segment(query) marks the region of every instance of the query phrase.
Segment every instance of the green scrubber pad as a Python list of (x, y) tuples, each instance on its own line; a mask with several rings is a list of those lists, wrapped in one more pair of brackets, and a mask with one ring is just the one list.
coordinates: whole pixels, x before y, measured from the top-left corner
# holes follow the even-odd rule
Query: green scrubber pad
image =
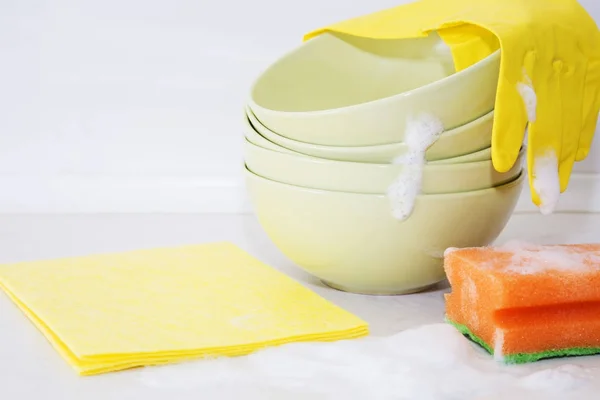
[[(522, 364), (534, 362), (544, 359), (553, 358), (572, 356), (584, 356), (600, 354), (600, 348), (596, 347), (591, 347), (587, 348), (574, 348), (550, 350), (536, 353), (528, 353), (506, 354), (503, 356), (502, 361), (507, 364)], [(452, 325), (465, 336), (485, 349), (489, 353), (493, 356), (494, 352), (492, 347), (477, 336), (465, 325), (460, 324), (450, 320), (446, 319), (447, 322)]]

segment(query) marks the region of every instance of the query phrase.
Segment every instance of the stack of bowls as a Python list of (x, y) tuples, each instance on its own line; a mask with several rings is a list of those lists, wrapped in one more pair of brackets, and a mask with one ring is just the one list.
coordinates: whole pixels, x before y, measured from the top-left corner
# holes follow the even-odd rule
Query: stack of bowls
[[(374, 40), (336, 34), (323, 34), (303, 44), (271, 65), (254, 83), (244, 117), (245, 131), (245, 171), (250, 198), (259, 221), (275, 245), (293, 262), (331, 287), (355, 293), (372, 294), (400, 294), (420, 291), (444, 280), (443, 253), (447, 248), (489, 245), (501, 233), (513, 211), (521, 191), (523, 179), (521, 160), (508, 173), (494, 171), (490, 152), (493, 112), (501, 57), (497, 52), (464, 70), (455, 73), (451, 52), (435, 33), (426, 38), (405, 40)], [(423, 161), (416, 170), (406, 160), (415, 155), (406, 127), (419, 115), (432, 115), (444, 130), (423, 154)], [(416, 171), (419, 193), (411, 200), (410, 213), (400, 218), (395, 212), (389, 189), (408, 171)]]

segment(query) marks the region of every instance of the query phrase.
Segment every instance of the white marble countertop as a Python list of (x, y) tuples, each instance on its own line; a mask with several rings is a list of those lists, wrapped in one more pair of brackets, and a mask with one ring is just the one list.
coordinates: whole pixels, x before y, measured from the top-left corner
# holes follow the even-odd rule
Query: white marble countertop
[[(253, 216), (243, 215), (0, 215), (0, 263), (175, 245), (227, 240), (236, 244), (263, 261), (285, 272), (325, 297), (370, 322), (372, 335), (390, 335), (405, 329), (442, 321), (444, 285), (426, 293), (404, 296), (374, 297), (349, 294), (327, 288), (294, 266), (282, 256), (266, 237)], [(2, 294), (0, 300), (0, 398), (14, 400), (44, 399), (55, 400), (86, 399), (150, 399), (175, 398), (179, 400), (204, 398), (203, 393), (193, 389), (158, 389), (147, 386), (131, 371), (81, 378), (61, 358), (17, 308)], [(559, 214), (547, 217), (536, 214), (514, 215), (499, 241), (517, 239), (540, 243), (600, 242), (600, 214)], [(577, 359), (577, 363), (600, 366), (600, 359), (590, 357)], [(231, 398), (225, 395), (211, 398)], [(274, 394), (271, 398), (280, 398)]]

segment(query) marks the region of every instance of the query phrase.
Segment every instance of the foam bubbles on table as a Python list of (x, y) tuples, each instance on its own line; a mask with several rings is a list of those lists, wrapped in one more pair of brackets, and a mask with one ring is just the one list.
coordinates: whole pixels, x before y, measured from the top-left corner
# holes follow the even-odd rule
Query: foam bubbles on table
[(515, 398), (542, 399), (587, 398), (583, 395), (595, 396), (600, 387), (600, 371), (595, 368), (585, 368), (571, 364), (558, 366), (556, 360), (524, 365), (504, 365), (497, 362), (479, 347), (466, 339), (453, 327), (447, 324), (433, 324), (401, 332), (389, 337), (375, 337), (327, 343), (299, 343), (270, 348), (244, 357), (203, 360), (183, 364), (141, 369), (138, 373), (143, 384), (157, 388), (168, 388), (176, 395), (177, 389), (192, 390), (203, 398), (217, 398), (229, 387), (244, 388), (245, 396), (259, 395), (263, 398), (318, 399), (379, 399), (459, 400)]
[(566, 364), (553, 369), (548, 369), (535, 372), (523, 378), (522, 381), (523, 386), (536, 390), (542, 389), (547, 386), (548, 382), (553, 382), (553, 385), (557, 390), (564, 391), (575, 389), (582, 383), (594, 379), (594, 377), (591, 370), (583, 368), (579, 366), (570, 364)]

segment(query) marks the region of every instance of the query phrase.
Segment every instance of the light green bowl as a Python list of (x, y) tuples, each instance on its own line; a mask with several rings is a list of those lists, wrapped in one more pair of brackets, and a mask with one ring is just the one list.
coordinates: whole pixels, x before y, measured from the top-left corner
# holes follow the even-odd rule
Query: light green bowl
[(249, 106), (263, 124), (277, 134), (302, 142), (334, 146), (366, 146), (403, 142), (407, 118), (423, 113), (436, 115), (447, 130), (460, 126), (488, 113), (494, 108), (500, 61), (500, 51), (455, 74), (450, 52), (440, 37), (432, 33), (428, 38), (393, 40), (365, 39), (346, 35), (325, 33), (304, 43), (269, 67), (256, 81), (251, 90)]
[(374, 294), (401, 294), (419, 291), (444, 279), (443, 252), (450, 247), (466, 247), (487, 245), (493, 242), (505, 227), (515, 207), (521, 191), (525, 174), (521, 174), (516, 180), (499, 187), (470, 192), (435, 195), (422, 195), (417, 198), (413, 212), (409, 218), (401, 222), (392, 217), (388, 199), (382, 195), (347, 193), (304, 188), (285, 184), (266, 179), (246, 170), (247, 187), (258, 220), (267, 234), (280, 251), (301, 268), (335, 288), (355, 293)]
[[(245, 140), (245, 164), (250, 171), (268, 179), (297, 186), (327, 190), (360, 193), (384, 194), (407, 167), (397, 164), (384, 164), (362, 163), (328, 160), (265, 149)], [(475, 162), (451, 164), (426, 164), (423, 169), (421, 193), (432, 194), (463, 192), (483, 189), (501, 185), (514, 179), (522, 171), (521, 155), (511, 170), (505, 173), (500, 173), (495, 170), (491, 160)]]
[[(246, 113), (246, 137), (252, 142), (263, 147), (270, 145), (256, 136), (261, 136), (267, 141), (296, 152), (311, 156), (333, 160), (378, 163), (389, 163), (397, 157), (408, 152), (408, 147), (404, 142), (383, 145), (346, 147), (342, 146), (326, 146), (300, 142), (281, 136), (265, 127), (256, 117), (248, 107)], [(444, 132), (440, 137), (427, 151), (426, 156), (428, 161), (442, 160), (472, 153), (491, 146), (491, 141), (493, 122), (493, 110), (485, 115), (460, 127)]]
[(482, 150), (472, 153), (457, 157), (447, 159), (432, 161), (431, 160), (430, 164), (452, 164), (469, 163), (473, 162), (491, 160), (491, 146)]
[[(245, 117), (245, 137), (247, 141), (262, 148), (299, 156), (306, 156), (306, 154), (291, 150), (276, 144), (270, 141), (255, 131), (249, 120)], [(481, 161), (491, 160), (491, 147), (488, 147), (481, 150), (471, 153), (456, 157), (436, 160), (434, 161), (427, 161), (431, 164), (454, 164)], [(388, 163), (388, 161), (381, 161), (377, 163)], [(405, 154), (406, 150), (400, 154)], [(346, 160), (337, 160), (341, 162)]]

